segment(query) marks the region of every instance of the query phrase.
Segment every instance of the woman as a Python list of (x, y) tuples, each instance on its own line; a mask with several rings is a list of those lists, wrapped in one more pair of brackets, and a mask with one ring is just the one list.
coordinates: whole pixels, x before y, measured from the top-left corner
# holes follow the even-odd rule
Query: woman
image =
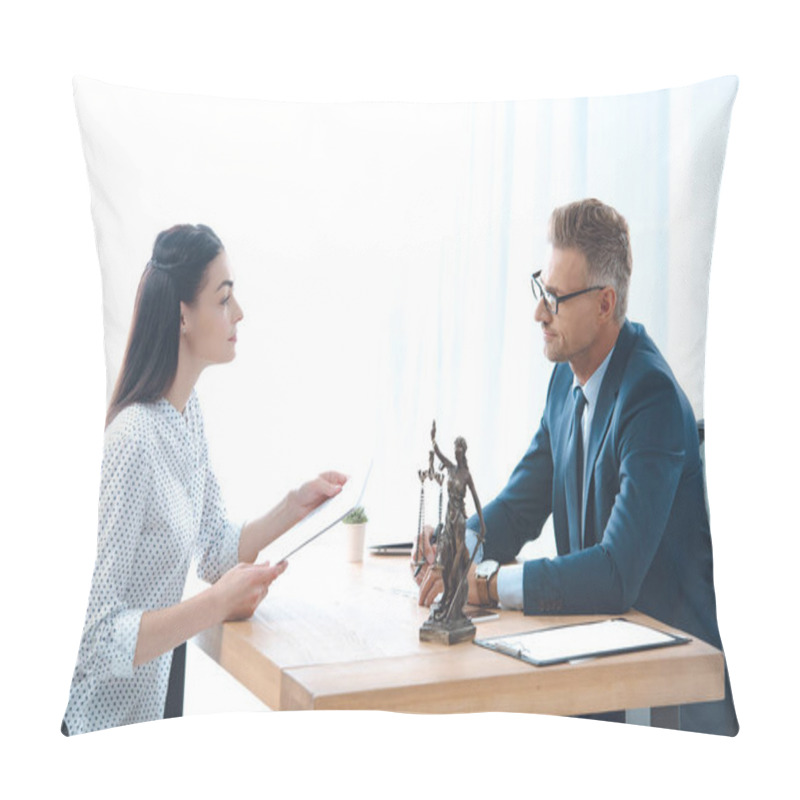
[[(179, 225), (159, 234), (140, 282), (127, 349), (107, 414), (101, 481), (97, 556), (87, 614), (62, 731), (68, 735), (163, 717), (173, 649), (210, 625), (249, 617), (268, 592), (269, 586), (286, 568), (286, 563), (253, 565), (259, 552), (324, 500), (340, 492), (346, 477), (330, 471), (288, 493), (280, 504), (260, 518), (237, 527), (227, 520), (217, 481), (210, 466), (202, 418), (194, 387), (205, 366), (231, 361), (235, 357), (236, 329), (244, 315), (233, 294), (233, 283), (226, 253), (219, 238), (207, 226)], [(192, 555), (198, 557), (198, 575), (213, 585), (186, 601), (181, 600)]]

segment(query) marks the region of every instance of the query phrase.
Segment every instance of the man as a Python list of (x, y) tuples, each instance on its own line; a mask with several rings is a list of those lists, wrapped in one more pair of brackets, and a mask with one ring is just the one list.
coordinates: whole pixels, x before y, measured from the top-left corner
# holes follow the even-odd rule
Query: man
[[(628, 226), (621, 214), (590, 198), (554, 210), (550, 222), (551, 262), (532, 277), (536, 321), (541, 324), (546, 358), (555, 362), (541, 424), (527, 451), (498, 497), (483, 509), (487, 537), (469, 573), (469, 602), (523, 609), (526, 614), (618, 614), (632, 607), (722, 649), (715, 609), (710, 536), (697, 428), (690, 404), (662, 356), (642, 326), (626, 320), (627, 295), (632, 266)], [(738, 727), (726, 671), (726, 700), (682, 706), (680, 710), (680, 728), (735, 736)], [(523, 544), (538, 537), (548, 516), (552, 513), (558, 556), (514, 563)], [(434, 570), (420, 573), (420, 603), (429, 605), (441, 588)], [(478, 528), (473, 516), (467, 528)]]

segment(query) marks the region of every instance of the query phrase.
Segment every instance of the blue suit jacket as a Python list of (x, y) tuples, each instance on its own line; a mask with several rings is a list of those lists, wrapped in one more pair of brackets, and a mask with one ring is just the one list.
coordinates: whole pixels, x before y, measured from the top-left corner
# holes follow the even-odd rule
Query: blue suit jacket
[[(538, 537), (548, 516), (552, 513), (558, 557), (528, 561), (522, 569), (525, 614), (616, 614), (633, 607), (722, 649), (716, 618), (710, 535), (696, 421), (689, 403), (659, 351), (641, 325), (624, 322), (600, 389), (585, 455), (583, 548), (570, 553), (565, 492), (565, 473), (573, 424), (572, 371), (567, 363), (559, 364), (553, 370), (541, 424), (528, 450), (499, 496), (483, 509), (486, 526), (485, 557), (504, 562), (513, 561), (525, 543)], [(726, 673), (726, 701), (685, 706), (681, 710), (681, 728), (735, 735), (738, 729)]]

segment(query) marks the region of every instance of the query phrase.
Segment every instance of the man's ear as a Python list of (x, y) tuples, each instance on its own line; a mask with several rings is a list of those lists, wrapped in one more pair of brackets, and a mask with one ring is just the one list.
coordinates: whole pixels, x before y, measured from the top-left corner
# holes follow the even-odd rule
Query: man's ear
[(616, 307), (616, 293), (613, 287), (608, 286), (600, 291), (600, 306), (601, 316), (604, 320), (607, 319), (613, 318)]

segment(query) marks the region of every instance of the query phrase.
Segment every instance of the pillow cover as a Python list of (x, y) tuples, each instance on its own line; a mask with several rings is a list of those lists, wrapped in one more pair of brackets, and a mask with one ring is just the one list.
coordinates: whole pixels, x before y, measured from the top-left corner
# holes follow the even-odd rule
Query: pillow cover
[[(631, 226), (634, 260), (628, 315), (646, 328), (669, 362), (698, 419), (703, 418), (703, 380), (708, 286), (717, 202), (737, 79), (726, 77), (684, 87), (626, 96), (469, 103), (288, 103), (155, 93), (76, 78), (75, 99), (88, 171), (103, 290), (107, 383), (110, 395), (123, 355), (137, 284), (157, 232), (181, 221), (209, 224), (226, 244), (244, 314), (237, 361), (231, 366), (204, 374), (200, 391), (213, 460), (232, 517), (248, 517), (254, 498), (280, 494), (317, 467), (358, 465), (368, 453), (374, 462), (369, 491), (371, 527), (387, 539), (405, 540), (412, 533), (401, 520), (414, 520), (419, 455), (426, 455), (431, 416), (439, 419), (442, 437), (464, 433), (475, 456), (471, 469), (482, 498), (491, 498), (502, 486), (541, 416), (551, 365), (542, 358), (533, 328), (529, 275), (545, 263), (547, 221), (553, 208), (581, 197), (597, 197), (620, 211)], [(241, 443), (251, 452), (275, 454), (255, 470)]]

